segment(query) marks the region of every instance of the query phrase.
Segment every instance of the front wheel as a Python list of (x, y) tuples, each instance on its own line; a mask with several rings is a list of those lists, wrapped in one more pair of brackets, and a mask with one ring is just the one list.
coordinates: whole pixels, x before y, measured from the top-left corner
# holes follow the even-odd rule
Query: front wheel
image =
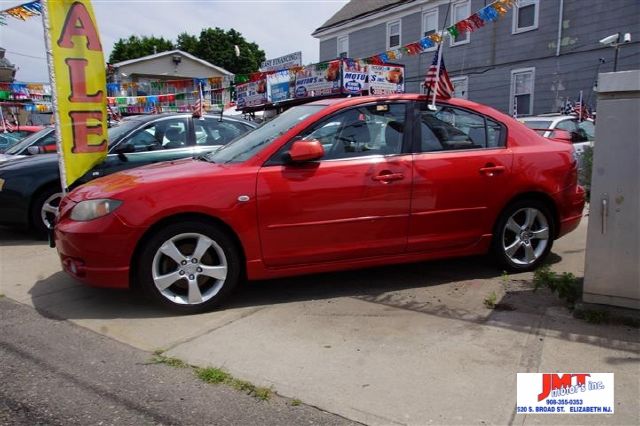
[(208, 310), (219, 304), (236, 286), (241, 277), (242, 263), (235, 243), (227, 234), (212, 224), (196, 221), (190, 221), (166, 225), (148, 240), (141, 253), (137, 277), (143, 290), (150, 297), (163, 305), (184, 313), (193, 313)]
[(493, 254), (500, 265), (513, 272), (522, 272), (534, 270), (543, 262), (549, 253), (553, 244), (554, 228), (554, 220), (549, 210), (544, 204), (534, 200), (525, 200), (510, 205), (502, 213), (496, 227), (493, 240), (492, 249)]
[(41, 237), (45, 237), (49, 229), (53, 228), (57, 216), (60, 202), (63, 198), (63, 194), (60, 189), (52, 186), (39, 193), (33, 200), (31, 210), (31, 224), (34, 232)]

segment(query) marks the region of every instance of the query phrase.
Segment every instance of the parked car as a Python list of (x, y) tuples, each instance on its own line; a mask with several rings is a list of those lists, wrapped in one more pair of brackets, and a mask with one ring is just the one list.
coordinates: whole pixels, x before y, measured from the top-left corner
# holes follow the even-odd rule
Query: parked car
[(56, 153), (56, 135), (54, 127), (46, 127), (26, 137), (8, 149), (2, 154), (0, 154), (0, 164), (9, 161), (35, 154), (46, 153)]
[(21, 126), (17, 129), (9, 132), (0, 131), (0, 154), (2, 154), (9, 149), (27, 137), (42, 130), (44, 128), (41, 126)]
[(69, 193), (62, 202), (53, 237), (65, 271), (91, 286), (126, 288), (138, 286), (160, 303), (185, 312), (201, 311), (219, 304), (243, 278), (254, 280), (492, 252), (502, 268), (517, 271), (533, 270), (544, 261), (555, 239), (575, 229), (581, 220), (585, 194), (577, 182), (576, 162), (568, 144), (545, 139), (517, 121), (489, 107), (461, 99), (452, 99), (431, 110), (426, 95), (405, 94), (321, 100), (292, 108), (216, 152), (203, 157), (147, 166), (98, 179)]
[(554, 130), (558, 129), (567, 131), (570, 135), (571, 141), (578, 155), (581, 155), (587, 146), (592, 146), (595, 140), (595, 125), (593, 121), (588, 119), (580, 121), (575, 115), (545, 114), (544, 115), (520, 118), (519, 120), (528, 127), (535, 130), (544, 137), (549, 138), (554, 136)]
[[(215, 150), (237, 137), (255, 128), (255, 124), (238, 119), (206, 116), (202, 120), (194, 119), (188, 114), (161, 114), (157, 115), (138, 116), (129, 118), (116, 127), (109, 128), (109, 153), (106, 159), (83, 176), (75, 185), (79, 185), (101, 176), (118, 171), (152, 163), (199, 155)], [(46, 235), (46, 231), (57, 213), (58, 205), (62, 195), (57, 154), (48, 154), (23, 157), (0, 164), (0, 224), (30, 228), (42, 235)], [(55, 139), (53, 131), (49, 129), (49, 137)]]

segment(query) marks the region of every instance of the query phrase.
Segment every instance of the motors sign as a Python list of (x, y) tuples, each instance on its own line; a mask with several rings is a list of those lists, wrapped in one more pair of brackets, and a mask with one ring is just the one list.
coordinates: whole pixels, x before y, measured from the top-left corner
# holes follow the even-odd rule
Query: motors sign
[(297, 67), (301, 66), (302, 62), (302, 52), (296, 52), (294, 53), (288, 54), (277, 58), (269, 59), (263, 62), (262, 63), (259, 70), (262, 72), (273, 71)]

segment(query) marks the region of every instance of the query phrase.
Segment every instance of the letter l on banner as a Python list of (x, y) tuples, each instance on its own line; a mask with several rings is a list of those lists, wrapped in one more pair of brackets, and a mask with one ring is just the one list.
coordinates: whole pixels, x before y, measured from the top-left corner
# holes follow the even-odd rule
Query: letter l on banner
[(106, 157), (108, 148), (106, 101), (106, 79), (105, 64), (94, 13), (89, 0), (42, 0), (42, 11), (49, 72), (52, 91), (62, 189), (65, 191), (74, 182)]

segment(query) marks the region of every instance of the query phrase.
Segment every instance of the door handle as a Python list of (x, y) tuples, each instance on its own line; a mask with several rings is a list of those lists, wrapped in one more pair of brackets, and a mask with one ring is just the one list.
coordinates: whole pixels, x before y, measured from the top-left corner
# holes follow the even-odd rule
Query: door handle
[(500, 173), (504, 172), (506, 168), (503, 166), (497, 166), (491, 163), (490, 163), (488, 164), (487, 164), (483, 167), (479, 169), (479, 172), (488, 176), (493, 176)]
[(372, 178), (375, 182), (376, 181), (388, 182), (395, 181), (404, 179), (404, 175), (401, 173), (382, 173)]

